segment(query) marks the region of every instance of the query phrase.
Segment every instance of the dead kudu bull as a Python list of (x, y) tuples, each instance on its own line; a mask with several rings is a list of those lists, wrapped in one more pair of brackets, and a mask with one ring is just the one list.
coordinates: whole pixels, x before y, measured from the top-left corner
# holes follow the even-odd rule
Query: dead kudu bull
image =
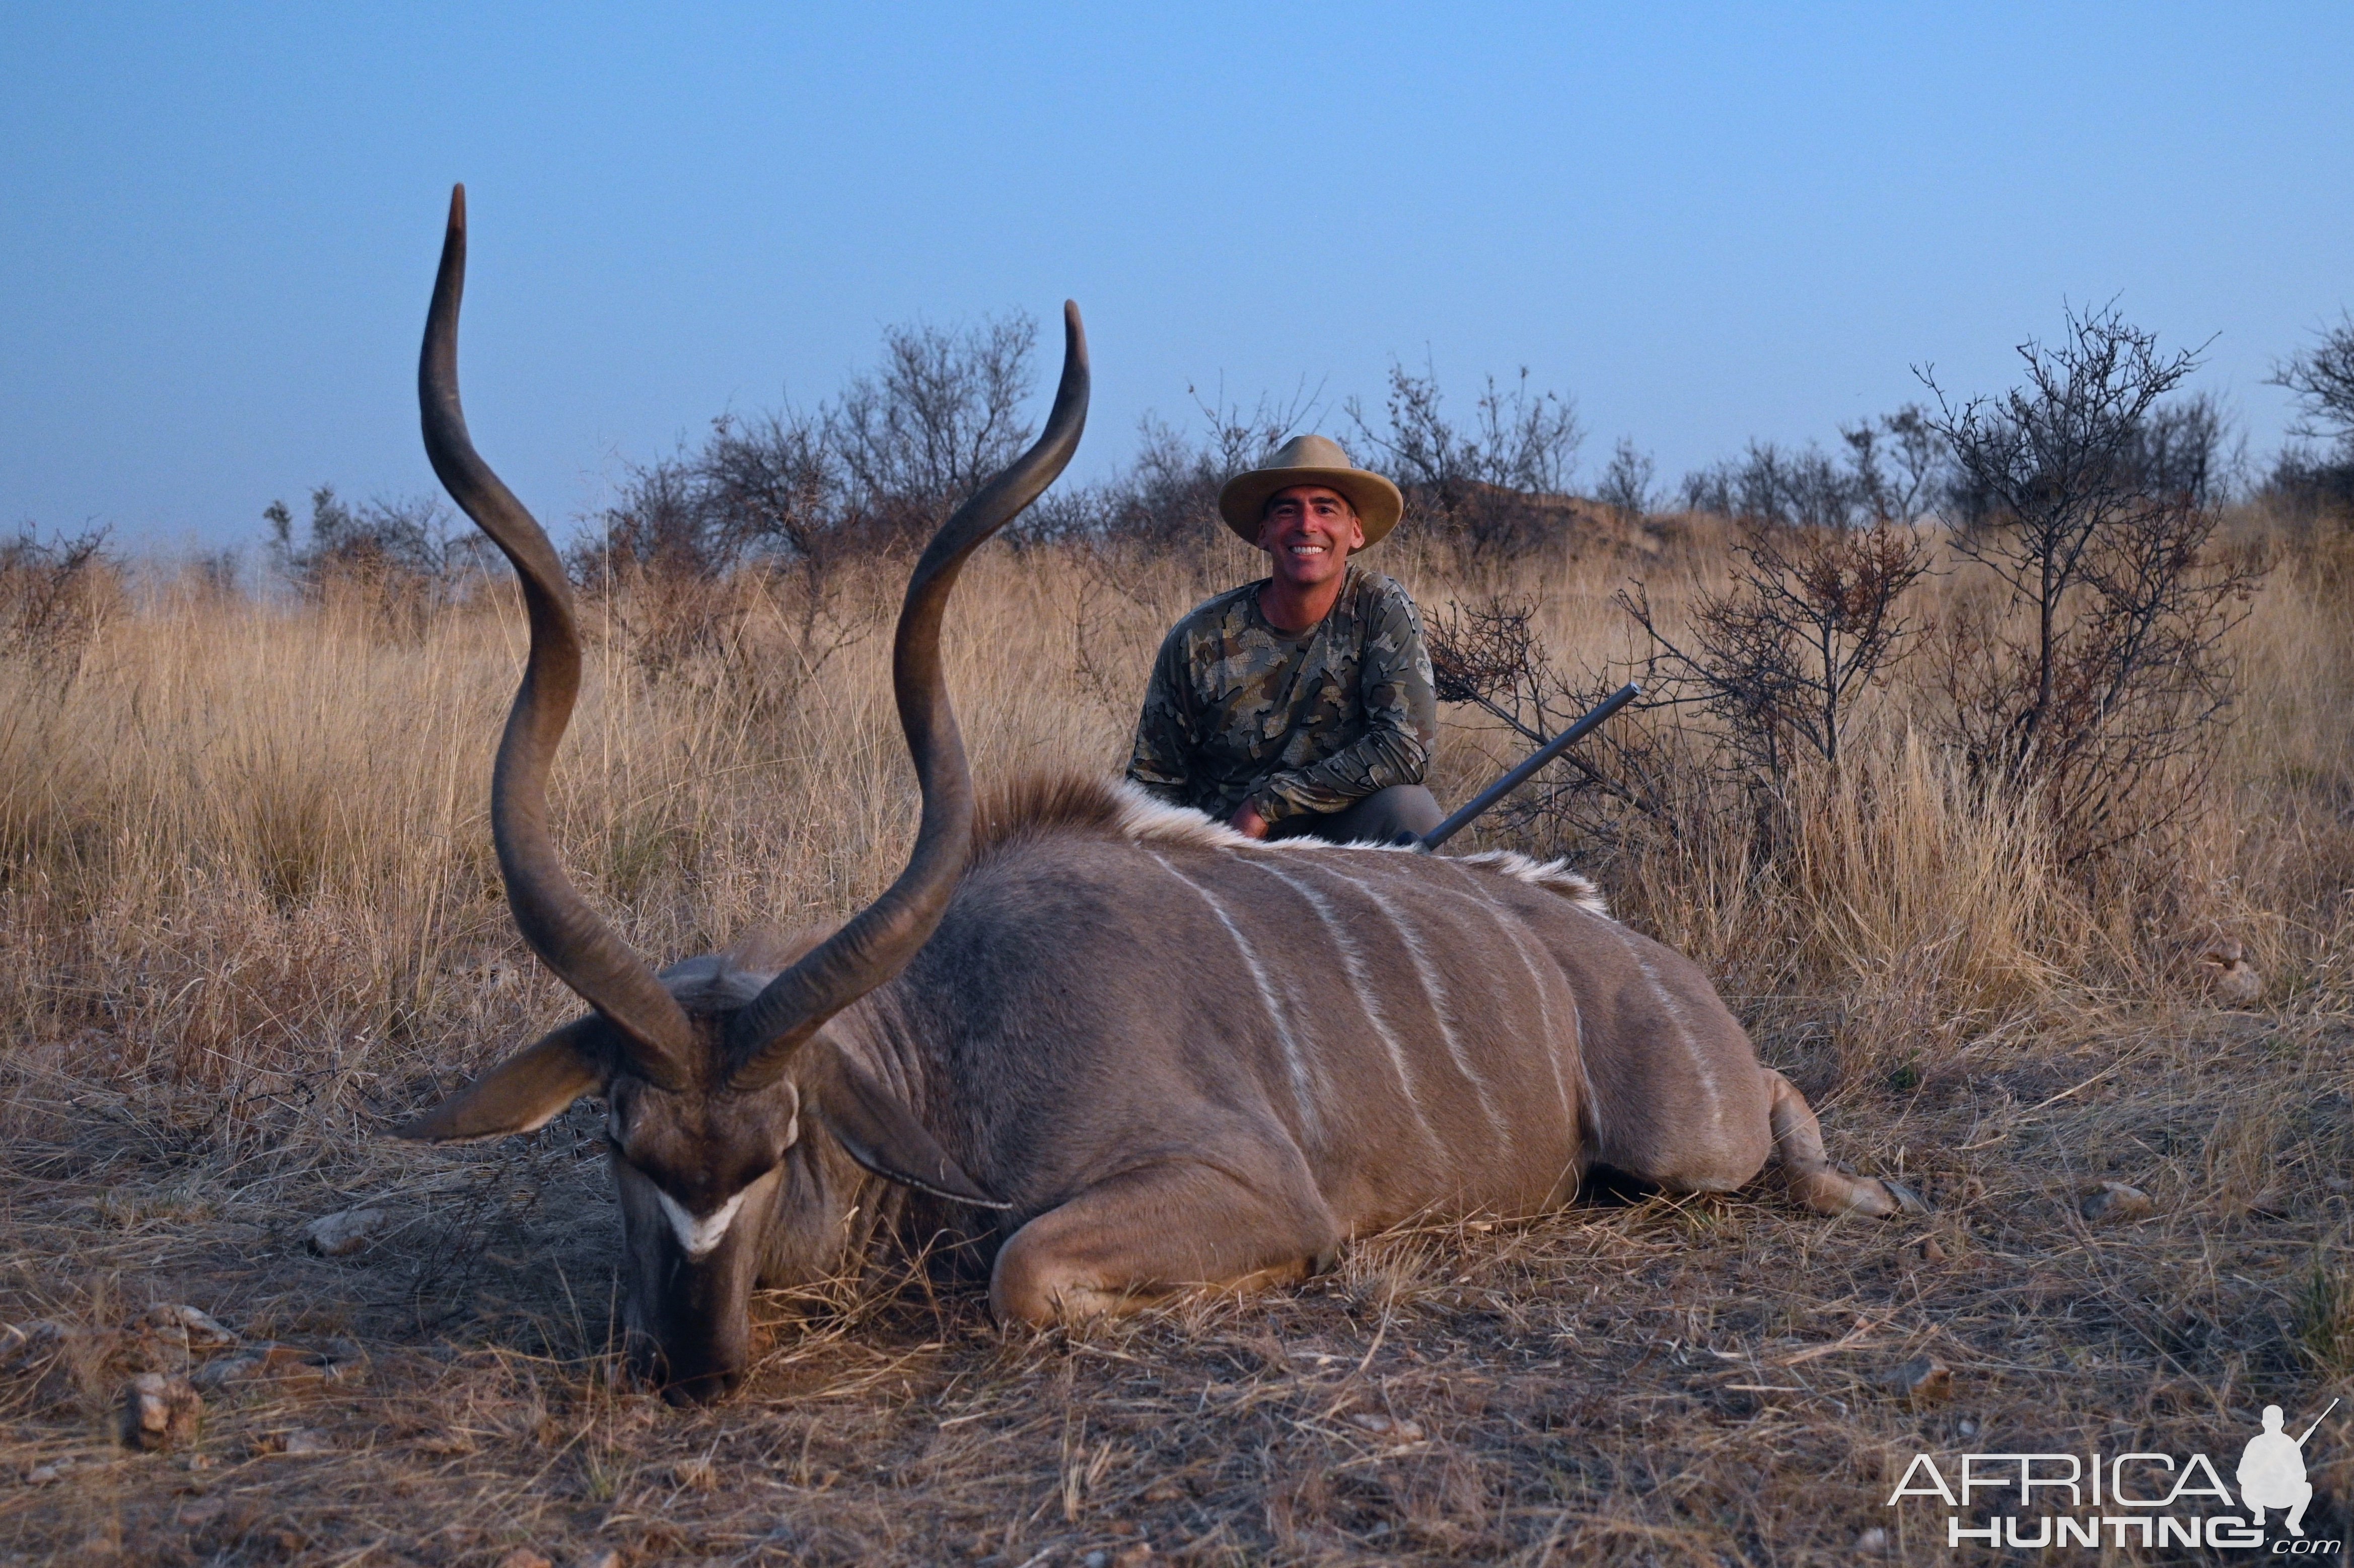
[(815, 945), (759, 938), (655, 973), (571, 887), (546, 831), (546, 778), (578, 689), (580, 656), (569, 588), (549, 540), (472, 448), (456, 392), (455, 338), (466, 247), (462, 187), (455, 196), (419, 367), (425, 444), (448, 491), (514, 564), (529, 609), (530, 653), (493, 776), (493, 833), (516, 924), (535, 952), (595, 1010), (510, 1058), (402, 1132), (419, 1139), (476, 1139), (539, 1128), (581, 1095), (603, 1096), (626, 1244), (626, 1337), (632, 1363), (679, 1400), (710, 1398), (738, 1382), (748, 1362), (749, 1290), (824, 1277), (891, 1232), (970, 1243), (1000, 1318), (1043, 1322), (1117, 1311), (1190, 1284), (1296, 1277), (1325, 1267), (1344, 1239), (1419, 1213), (1528, 1213), (1566, 1202), (1597, 1163), (1680, 1192), (1740, 1188), (1776, 1158), (1799, 1202), (1823, 1213), (1893, 1213), (1902, 1192), (1829, 1167), (1812, 1112), (1785, 1078), (1761, 1067), (1744, 1033), (1692, 963), (1614, 921), (1582, 878), (1503, 853), (1449, 859), (1395, 849), (1261, 842), (1108, 782), (1034, 780), (979, 810), (939, 662), (942, 612), (962, 562), (1059, 474), (1081, 435), (1089, 379), (1077, 312), (1066, 307), (1065, 367), (1044, 435), (944, 524), (913, 572), (895, 638), (894, 688), (923, 804), (907, 868), (871, 906)]

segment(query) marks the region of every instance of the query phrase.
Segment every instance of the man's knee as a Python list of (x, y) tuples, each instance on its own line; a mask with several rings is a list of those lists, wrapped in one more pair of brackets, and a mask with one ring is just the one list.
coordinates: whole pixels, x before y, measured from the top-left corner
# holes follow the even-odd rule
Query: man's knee
[(1419, 839), (1438, 826), (1445, 817), (1430, 789), (1416, 784), (1387, 787), (1337, 813), (1296, 819), (1280, 826), (1290, 831), (1283, 836), (1310, 835), (1338, 842), (1390, 842), (1409, 832)]
[(1363, 802), (1374, 831), (1368, 836), (1385, 842), (1405, 832), (1421, 838), (1438, 827), (1446, 816), (1430, 790), (1421, 784), (1388, 787)]

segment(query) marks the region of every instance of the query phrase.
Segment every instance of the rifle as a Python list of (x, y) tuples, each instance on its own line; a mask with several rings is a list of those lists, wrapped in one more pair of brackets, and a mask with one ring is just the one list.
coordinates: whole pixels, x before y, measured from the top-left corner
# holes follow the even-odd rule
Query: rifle
[(1415, 843), (1421, 853), (1432, 853), (1469, 823), (1486, 811), (1549, 762), (1640, 694), (1640, 684), (1629, 682), (1541, 747)]
[(2321, 1423), (2340, 1401), (2337, 1398), (2333, 1398), (2330, 1404), (2314, 1424), (2307, 1428), (2305, 1434), (2296, 1439), (2297, 1446), (2301, 1447), (2303, 1444), (2318, 1427)]

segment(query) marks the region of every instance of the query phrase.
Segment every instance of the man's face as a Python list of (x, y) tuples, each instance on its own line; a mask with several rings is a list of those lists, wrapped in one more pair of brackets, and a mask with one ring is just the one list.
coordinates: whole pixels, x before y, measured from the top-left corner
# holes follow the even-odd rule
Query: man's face
[(1321, 485), (1299, 485), (1279, 491), (1268, 501), (1259, 531), (1258, 546), (1272, 555), (1274, 574), (1292, 588), (1314, 588), (1341, 575), (1349, 553), (1364, 546), (1363, 527), (1352, 505), (1338, 492)]

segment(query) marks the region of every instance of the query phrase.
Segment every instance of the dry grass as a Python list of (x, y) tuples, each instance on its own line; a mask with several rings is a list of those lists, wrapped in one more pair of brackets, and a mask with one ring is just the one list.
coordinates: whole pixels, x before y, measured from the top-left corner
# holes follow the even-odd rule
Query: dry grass
[[(1887, 715), (1871, 797), (1826, 791), (1787, 875), (1764, 884), (1723, 844), (1652, 852), (1606, 868), (1614, 902), (1712, 967), (1774, 1061), (1814, 1095), (1840, 1158), (1914, 1179), (1937, 1212), (1888, 1226), (1816, 1220), (1775, 1199), (1603, 1202), (1527, 1225), (1414, 1227), (1357, 1244), (1334, 1277), (1265, 1297), (1192, 1299), (1087, 1336), (999, 1332), (980, 1298), (894, 1275), (758, 1305), (768, 1348), (746, 1398), (685, 1414), (608, 1383), (612, 1216), (582, 1108), (533, 1138), (464, 1152), (389, 1146), (380, 1128), (568, 1007), (512, 938), (487, 851), (482, 795), (521, 631), (504, 600), (403, 625), (358, 602), (289, 610), (161, 588), (99, 629), (75, 672), (0, 662), (0, 1015), (7, 1029), (1, 1319), (57, 1324), (0, 1383), (0, 1552), (18, 1561), (490, 1564), (524, 1544), (560, 1561), (1074, 1563), (1094, 1550), (1200, 1562), (1851, 1563), (1860, 1531), (1886, 1528), (1892, 1559), (1943, 1561), (1932, 1518), (1880, 1506), (1914, 1451), (2226, 1451), (2268, 1401), (2299, 1413), (2354, 1392), (2348, 887), (2354, 887), (2354, 634), (2339, 558), (2317, 546), (2277, 568), (2237, 643), (2249, 691), (2191, 835), (2133, 895), (2087, 893)], [(577, 875), (643, 948), (666, 958), (716, 944), (756, 917), (795, 924), (840, 915), (888, 881), (914, 815), (875, 640), (808, 672), (791, 653), (790, 612), (747, 587), (691, 645), (609, 616), (559, 783), (558, 825)], [(1120, 574), (1063, 555), (993, 553), (976, 567), (952, 617), (952, 675), (979, 772), (1116, 766), (1159, 632), (1211, 583), (1170, 566)], [(115, 1395), (130, 1372), (226, 1361), (136, 1327), (150, 1304), (185, 1301), (286, 1351), (259, 1376), (215, 1387), (194, 1453), (130, 1455), (111, 1436)], [(1606, 606), (1631, 557), (1605, 550), (1518, 579), (1567, 662), (1623, 658), (1624, 621)], [(2193, 924), (2241, 938), (2269, 981), (2262, 1008), (2216, 1011), (2176, 958)], [(396, 1228), (349, 1260), (304, 1254), (302, 1224), (361, 1202), (390, 1210)], [(1723, 570), (1719, 546), (1698, 535), (1638, 566), (1665, 606)], [(2323, 1534), (2343, 1534), (2350, 1467), (2338, 1425), (2308, 1446)], [(1511, 747), (1466, 726), (1444, 740), (1437, 784), (1458, 799)], [(2151, 1193), (2153, 1218), (2097, 1228), (2076, 1199), (2111, 1178)], [(1879, 1375), (1918, 1354), (1954, 1369), (1950, 1400), (1914, 1407)], [(1384, 546), (1426, 605), (1489, 587)]]

